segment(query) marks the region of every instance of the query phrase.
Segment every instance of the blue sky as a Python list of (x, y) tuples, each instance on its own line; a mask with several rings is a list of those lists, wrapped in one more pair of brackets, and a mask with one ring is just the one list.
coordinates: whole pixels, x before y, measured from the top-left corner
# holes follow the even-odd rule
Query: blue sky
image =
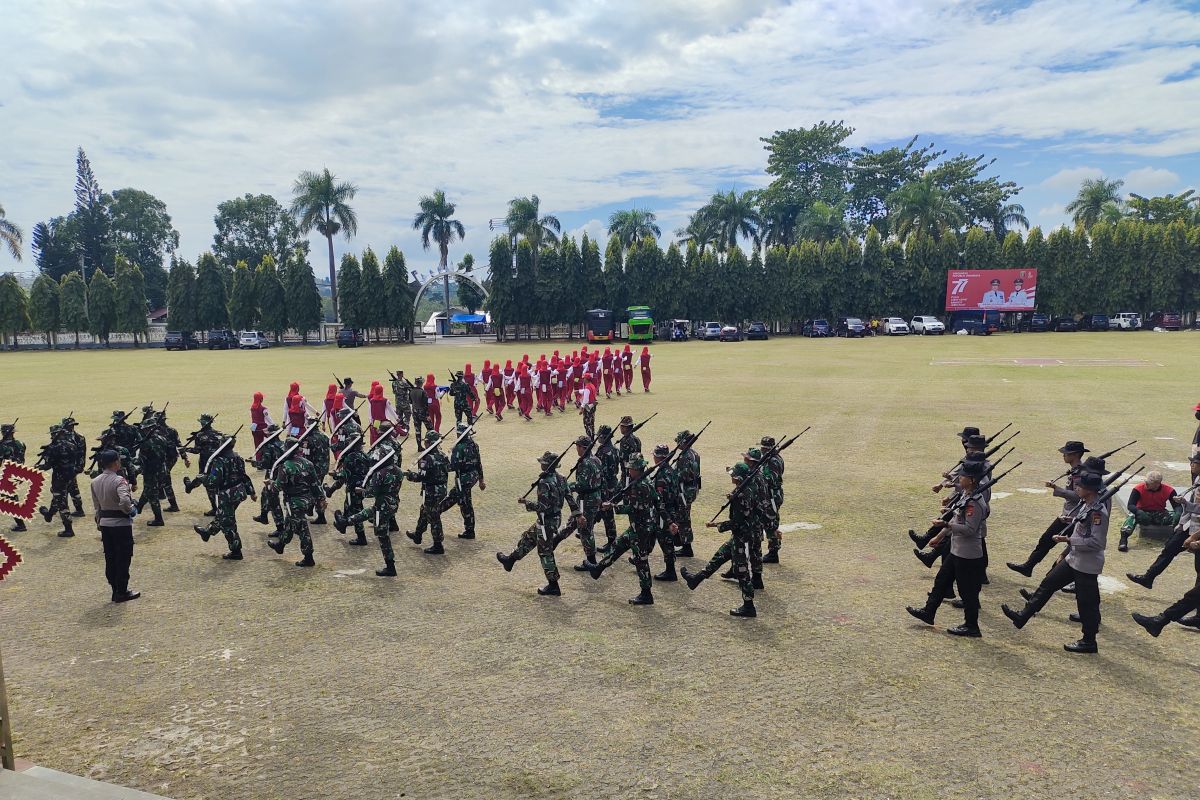
[[(882, 148), (916, 134), (950, 151), (996, 156), (994, 173), (1025, 187), (1018, 198), (1035, 224), (1055, 227), (1083, 177), (1120, 177), (1138, 194), (1173, 192), (1200, 185), (1200, 8), (1196, 2), (1044, 0), (1010, 3), (963, 0), (850, 0), (792, 3), (769, 0), (511, 0), (504, 2), (354, 1), (320, 5), (270, 0), (181, 1), (49, 0), (9, 9), (0, 39), (7, 67), (0, 76), (0, 204), (27, 235), (35, 223), (71, 209), (75, 147), (83, 145), (104, 188), (141, 187), (166, 201), (189, 259), (210, 246), (216, 204), (247, 192), (267, 192), (286, 202), (296, 173), (324, 166), (359, 185), (360, 233), (350, 248), (401, 246), (414, 268), (429, 269), (437, 254), (424, 254), (409, 224), (419, 196), (442, 187), (456, 203), (469, 235), (451, 254), (486, 254), (488, 218), (502, 215), (508, 198), (532, 193), (573, 232), (600, 233), (611, 210), (633, 206), (651, 208), (668, 236), (713, 192), (765, 184), (760, 135), (839, 118), (857, 129), (852, 144)], [(31, 252), (20, 266), (0, 254), (0, 270), (33, 268)]]

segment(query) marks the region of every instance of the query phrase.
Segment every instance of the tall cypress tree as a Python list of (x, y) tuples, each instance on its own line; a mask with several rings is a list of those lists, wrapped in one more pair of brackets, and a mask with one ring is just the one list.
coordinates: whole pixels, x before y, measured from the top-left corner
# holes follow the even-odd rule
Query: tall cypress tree
[(259, 315), (264, 329), (272, 333), (276, 344), (280, 343), (282, 334), (289, 328), (289, 311), (283, 284), (273, 256), (265, 255), (256, 270), (255, 285), (259, 306)]
[(379, 328), (386, 324), (386, 299), (380, 263), (372, 248), (368, 247), (363, 255), (361, 263), (361, 277), (360, 312), (363, 326), (375, 330), (375, 339), (378, 343)]
[(88, 308), (89, 332), (103, 341), (106, 348), (110, 345), (109, 336), (116, 326), (117, 308), (113, 283), (103, 271), (97, 270), (93, 275), (89, 285), (88, 296)]
[(54, 335), (60, 329), (60, 295), (58, 283), (49, 275), (41, 274), (34, 281), (30, 294), (28, 310), (32, 329), (45, 333), (48, 349), (55, 349)]
[(580, 245), (581, 261), (581, 270), (577, 287), (583, 312), (584, 311), (602, 307), (605, 301), (604, 278), (602, 267), (602, 259), (598, 242), (588, 237), (586, 233), (582, 237)]
[(236, 331), (254, 329), (259, 319), (259, 302), (255, 275), (251, 272), (245, 260), (239, 260), (235, 266), (229, 305), (230, 324)]
[(362, 276), (358, 259), (353, 254), (345, 253), (337, 273), (338, 293), (338, 308), (343, 326), (357, 330), (365, 327), (365, 320), (362, 308)]
[(60, 283), (60, 319), (62, 327), (74, 334), (74, 348), (79, 349), (79, 332), (88, 329), (88, 322), (86, 296), (87, 288), (79, 271), (75, 271), (64, 275)]
[(144, 277), (139, 268), (118, 254), (115, 263), (115, 284), (114, 291), (116, 306), (116, 330), (133, 335), (134, 346), (138, 347), (139, 337), (147, 332), (147, 303)]
[(196, 272), (196, 324), (200, 330), (221, 329), (228, 327), (228, 307), (226, 284), (221, 266), (217, 260), (210, 252), (206, 252), (199, 259)]
[(398, 330), (402, 341), (411, 341), (415, 315), (415, 292), (412, 288), (404, 257), (398, 247), (392, 245), (385, 258), (383, 275), (385, 298), (385, 324)]
[[(14, 351), (19, 346), (17, 338), (18, 334), (29, 329), (30, 325), (28, 310), (29, 301), (26, 293), (12, 272), (0, 275), (0, 334), (6, 336), (11, 335)], [(2, 345), (4, 339), (0, 339)]]
[(489, 287), (490, 295), (487, 301), (487, 306), (492, 318), (492, 322), (500, 341), (505, 340), (505, 326), (514, 323), (514, 302), (513, 293), (514, 279), (511, 244), (508, 236), (499, 236), (493, 239), (489, 249)]
[(314, 272), (307, 259), (307, 251), (298, 248), (293, 251), (286, 264), (283, 277), (285, 301), (291, 326), (300, 334), (303, 343), (307, 344), (308, 334), (314, 330), (319, 330), (323, 319), (323, 307), (321, 297), (316, 285)]
[(661, 276), (661, 287), (658, 295), (656, 317), (665, 321), (681, 317), (686, 311), (685, 301), (686, 291), (683, 256), (677, 243), (672, 243), (668, 248), (662, 260)]
[(625, 321), (627, 314), (628, 298), (626, 282), (624, 271), (624, 248), (618, 237), (612, 236), (609, 240), (606, 248), (603, 269), (604, 292), (606, 305), (613, 311), (614, 323)]
[(196, 278), (194, 269), (185, 259), (174, 260), (168, 275), (167, 292), (168, 328), (187, 332), (194, 331), (197, 327), (197, 299)]
[(883, 290), (887, 269), (887, 262), (884, 252), (882, 237), (877, 229), (872, 226), (867, 231), (863, 251), (861, 271), (861, 282), (864, 301), (862, 308), (864, 314), (875, 316), (885, 313)]
[(526, 326), (526, 338), (530, 336), (530, 327), (536, 315), (536, 298), (537, 276), (535, 261), (535, 252), (531, 244), (523, 238), (517, 245), (514, 285), (514, 300), (517, 322)]

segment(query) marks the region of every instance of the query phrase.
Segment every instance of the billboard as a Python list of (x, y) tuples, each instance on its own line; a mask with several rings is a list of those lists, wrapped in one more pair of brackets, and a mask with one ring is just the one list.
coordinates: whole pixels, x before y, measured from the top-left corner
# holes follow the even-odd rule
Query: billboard
[(1037, 274), (1037, 269), (1012, 269), (982, 270), (954, 269), (947, 273), (945, 311), (953, 311), (982, 309), (1009, 311), (1033, 311), (1035, 307)]

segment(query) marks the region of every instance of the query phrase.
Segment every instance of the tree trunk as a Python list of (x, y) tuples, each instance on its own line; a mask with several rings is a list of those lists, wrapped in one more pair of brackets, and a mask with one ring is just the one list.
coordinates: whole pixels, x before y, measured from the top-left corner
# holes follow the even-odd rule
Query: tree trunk
[(329, 273), (331, 293), (332, 308), (335, 322), (339, 319), (337, 294), (336, 283), (336, 273), (334, 255), (334, 250), (332, 240), (332, 235), (327, 235), (329, 266)]
[(74, 331), (74, 349), (78, 350), (80, 348), (79, 331)]

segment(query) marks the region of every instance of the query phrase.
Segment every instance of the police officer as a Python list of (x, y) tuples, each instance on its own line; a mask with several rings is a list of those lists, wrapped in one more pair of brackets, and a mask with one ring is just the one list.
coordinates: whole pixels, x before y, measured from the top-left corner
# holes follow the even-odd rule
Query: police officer
[(1109, 521), (1109, 507), (1100, 497), (1104, 487), (1103, 476), (1090, 472), (1083, 472), (1077, 481), (1075, 488), (1081, 502), (1063, 532), (1055, 536), (1055, 542), (1066, 542), (1068, 546), (1065, 556), (1052, 568), (1021, 611), (1015, 611), (1007, 605), (1001, 606), (1004, 613), (1019, 630), (1044, 607), (1054, 593), (1074, 582), (1079, 619), (1082, 626), (1082, 639), (1063, 647), (1070, 653), (1097, 653), (1096, 635), (1100, 624), (1100, 601), (1098, 578), (1103, 569)]
[(1063, 532), (1067, 523), (1079, 501), (1076, 489), (1079, 478), (1083, 471), (1082, 464), (1083, 454), (1090, 452), (1081, 441), (1068, 441), (1059, 451), (1068, 467), (1065, 486), (1061, 487), (1051, 480), (1046, 482), (1046, 488), (1051, 489), (1054, 496), (1063, 499), (1062, 513), (1053, 520), (1040, 537), (1035, 547), (1026, 560), (1020, 563), (1010, 562), (1006, 564), (1009, 568), (1027, 577), (1032, 577), (1033, 568), (1042, 561), (1056, 545), (1057, 537)]
[(105, 572), (112, 591), (111, 601), (118, 603), (126, 602), (140, 597), (140, 592), (129, 589), (129, 571), (134, 549), (131, 519), (134, 513), (134, 503), (128, 482), (121, 474), (121, 460), (119, 454), (112, 450), (101, 450), (96, 459), (104, 471), (92, 481), (90, 487), (96, 522), (101, 534), (105, 559)]

